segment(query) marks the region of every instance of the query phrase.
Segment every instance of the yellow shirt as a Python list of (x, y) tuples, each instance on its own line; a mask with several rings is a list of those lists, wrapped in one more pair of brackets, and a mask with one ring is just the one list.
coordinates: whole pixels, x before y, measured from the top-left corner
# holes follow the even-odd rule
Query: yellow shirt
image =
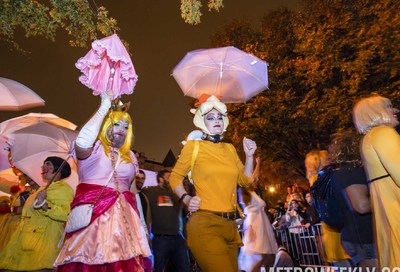
[(187, 142), (183, 149), (175, 166), (172, 171), (170, 178), (170, 184), (173, 189), (182, 183), (183, 178), (187, 175), (188, 171), (192, 171), (192, 176), (197, 196), (201, 197), (201, 204), (200, 209), (216, 211), (235, 211), (237, 203), (237, 186), (248, 187), (251, 179), (244, 174), (244, 167), (232, 145), (227, 143), (213, 143), (209, 141), (199, 141), (199, 150), (192, 170), (191, 166), (192, 155), (195, 144), (193, 140)]

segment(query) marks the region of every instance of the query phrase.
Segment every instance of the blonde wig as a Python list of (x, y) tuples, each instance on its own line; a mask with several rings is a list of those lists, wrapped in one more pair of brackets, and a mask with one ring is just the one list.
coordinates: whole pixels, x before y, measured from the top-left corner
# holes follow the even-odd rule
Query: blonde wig
[(321, 163), (320, 155), (320, 151), (318, 150), (313, 150), (306, 154), (304, 163), (306, 168), (306, 177), (308, 180), (310, 184), (311, 187), (317, 178)]
[(325, 167), (326, 166), (332, 163), (332, 162), (329, 152), (326, 150), (321, 150), (319, 151), (321, 163), (319, 168), (318, 171)]
[(211, 95), (205, 102), (201, 103), (199, 107), (196, 109), (192, 109), (191, 112), (195, 114), (193, 121), (194, 125), (199, 128), (205, 133), (209, 135), (213, 135), (208, 130), (206, 126), (204, 121), (205, 115), (213, 109), (215, 109), (222, 114), (223, 121), (224, 127), (223, 132), (225, 132), (227, 127), (229, 124), (229, 120), (227, 116), (227, 108), (225, 104), (221, 102), (218, 98), (213, 95)]
[(356, 128), (359, 133), (365, 134), (369, 131), (374, 127), (382, 125), (386, 125), (394, 127), (398, 124), (398, 122), (389, 109), (393, 108), (390, 100), (384, 97), (377, 95), (375, 95), (370, 97), (364, 98), (358, 101), (353, 108), (353, 122)]
[(313, 150), (306, 154), (306, 155), (304, 163), (305, 163), (306, 171), (306, 176), (309, 182), (310, 186), (312, 186), (316, 180), (318, 176), (318, 171), (320, 170), (331, 163), (330, 157), (328, 151), (326, 150)]
[(98, 137), (102, 144), (105, 152), (108, 157), (110, 153), (111, 139), (107, 135), (108, 129), (112, 127), (116, 123), (124, 119), (129, 123), (125, 141), (123, 145), (119, 149), (122, 159), (127, 162), (131, 162), (132, 160), (130, 155), (131, 147), (133, 140), (133, 131), (132, 120), (130, 116), (127, 112), (117, 111), (109, 111), (109, 112), (103, 123)]

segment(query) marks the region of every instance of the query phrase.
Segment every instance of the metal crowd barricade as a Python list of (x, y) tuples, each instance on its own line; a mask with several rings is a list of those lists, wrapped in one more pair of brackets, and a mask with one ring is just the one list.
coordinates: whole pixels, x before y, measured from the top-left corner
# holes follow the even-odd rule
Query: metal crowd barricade
[(276, 231), (277, 238), (281, 240), (283, 246), (289, 251), (292, 256), (296, 258), (302, 266), (307, 267), (317, 267), (328, 266), (329, 264), (324, 261), (324, 254), (321, 235), (321, 224), (317, 224), (306, 228), (301, 226), (297, 227), (292, 227), (282, 228)]

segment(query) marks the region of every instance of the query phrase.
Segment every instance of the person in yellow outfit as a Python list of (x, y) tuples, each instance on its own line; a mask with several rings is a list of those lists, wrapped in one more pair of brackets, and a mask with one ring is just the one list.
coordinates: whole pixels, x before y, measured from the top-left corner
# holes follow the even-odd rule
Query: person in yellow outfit
[(64, 224), (67, 220), (70, 209), (70, 204), (73, 198), (73, 190), (63, 179), (68, 177), (71, 173), (71, 169), (68, 163), (59, 169), (64, 160), (58, 157), (48, 157), (44, 162), (42, 169), (42, 177), (44, 181), (48, 183), (48, 186), (42, 186), (26, 200), (25, 204), (22, 211), (21, 220), (17, 230), (13, 233), (8, 243), (0, 255), (0, 269), (4, 269), (8, 271), (53, 271), (53, 264), (59, 252), (58, 243), (64, 231)]
[[(178, 196), (188, 208), (191, 214), (187, 224), (187, 240), (189, 249), (203, 272), (212, 271), (219, 271), (234, 272), (238, 271), (238, 249), (242, 244), (236, 225), (237, 191), (237, 186), (248, 187), (252, 183), (253, 163), (253, 156), (257, 147), (254, 141), (244, 138), (243, 146), (246, 157), (245, 166), (241, 162), (233, 146), (227, 143), (221, 142), (222, 136), (228, 126), (227, 107), (214, 96), (210, 96), (195, 110), (194, 123), (202, 131), (198, 140), (188, 140), (182, 150), (179, 158), (170, 176), (170, 184)], [(182, 181), (190, 170), (197, 196), (192, 197), (185, 191)]]
[[(10, 197), (5, 195), (4, 196), (0, 196), (0, 233), (2, 233), (2, 229), (6, 222), (8, 218), (7, 215), (10, 214), (11, 211), (10, 206)], [(2, 237), (0, 237), (0, 249), (1, 251), (1, 247)]]
[[(37, 184), (29, 177), (18, 170), (14, 170), (19, 172), (18, 177), (21, 185), (17, 185), (10, 188), (10, 192), (12, 192), (12, 188), (15, 187), (19, 190), (15, 194), (10, 196), (10, 212), (3, 216), (3, 221), (0, 221), (0, 252), (2, 252), (4, 248), (8, 243), (13, 232), (18, 229), (18, 226), (21, 220), (21, 215), (24, 203), (29, 196), (41, 187)], [(22, 186), (22, 184), (27, 184), (30, 186)], [(23, 191), (19, 191), (23, 188)]]
[(375, 240), (377, 248), (378, 261), (381, 269), (386, 268), (395, 268), (400, 266), (400, 221), (398, 218), (400, 211), (400, 137), (395, 128), (399, 123), (397, 116), (398, 109), (393, 108), (390, 100), (381, 96), (375, 95), (370, 97), (364, 98), (357, 102), (353, 109), (353, 122), (358, 132), (365, 134), (362, 140), (360, 149), (364, 167), (369, 181), (369, 186), (375, 232)]

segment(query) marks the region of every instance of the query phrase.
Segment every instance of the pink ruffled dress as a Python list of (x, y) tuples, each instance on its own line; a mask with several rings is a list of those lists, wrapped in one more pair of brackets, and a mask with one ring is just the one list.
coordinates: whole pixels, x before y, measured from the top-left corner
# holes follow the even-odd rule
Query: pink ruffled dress
[[(151, 254), (144, 227), (141, 222), (137, 212), (135, 196), (129, 192), (129, 185), (138, 170), (138, 164), (135, 155), (131, 152), (132, 163), (121, 162), (116, 169), (119, 191), (113, 177), (109, 182), (95, 205), (91, 222), (86, 228), (67, 234), (65, 242), (58, 257), (55, 262), (58, 271), (78, 271), (82, 272), (97, 271), (151, 271), (151, 264), (148, 258)], [(71, 208), (82, 204), (93, 203), (109, 179), (113, 169), (111, 160), (106, 155), (99, 140), (95, 145), (93, 152), (87, 159), (78, 161), (80, 183), (77, 188), (75, 198), (71, 204)]]

